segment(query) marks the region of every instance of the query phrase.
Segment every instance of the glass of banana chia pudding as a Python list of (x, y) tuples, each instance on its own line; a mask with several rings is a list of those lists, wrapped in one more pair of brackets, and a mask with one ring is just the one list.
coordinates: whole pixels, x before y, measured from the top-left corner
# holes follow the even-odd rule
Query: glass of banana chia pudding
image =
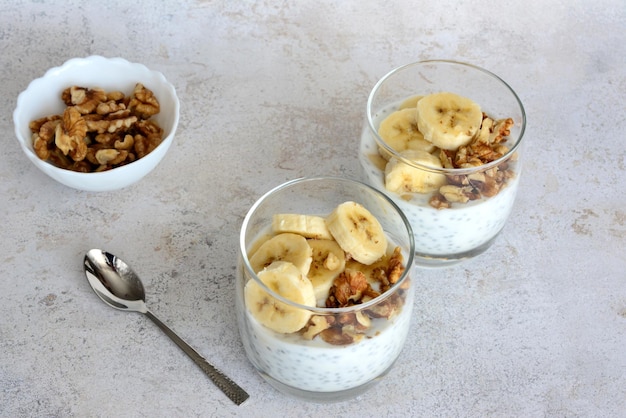
[(366, 120), (360, 143), (359, 158), (363, 171), (365, 182), (386, 194), (403, 210), (414, 230), (416, 265), (428, 267), (447, 266), (480, 254), (490, 247), (502, 229), (513, 207), (521, 173), (522, 142), (526, 121), (524, 108), (515, 92), (499, 77), (485, 70), (469, 64), (440, 60), (415, 62), (392, 70), (377, 83), (368, 98)]
[(400, 354), (408, 334), (414, 298), (414, 288), (410, 278), (414, 254), (413, 234), (408, 220), (393, 201), (372, 187), (357, 181), (331, 177), (295, 179), (270, 190), (254, 204), (243, 221), (240, 238), (240, 256), (236, 277), (236, 305), (239, 330), (247, 356), (259, 373), (274, 387), (284, 393), (313, 402), (333, 402), (352, 398), (366, 391), (386, 375)]

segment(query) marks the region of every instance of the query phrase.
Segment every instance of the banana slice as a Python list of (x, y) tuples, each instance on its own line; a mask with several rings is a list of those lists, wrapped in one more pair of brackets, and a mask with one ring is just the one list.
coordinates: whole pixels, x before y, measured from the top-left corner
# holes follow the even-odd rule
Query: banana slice
[[(273, 297), (267, 292), (254, 280), (249, 280), (246, 284), (244, 291), (244, 297), (246, 305), (252, 315), (263, 325), (279, 333), (292, 333), (300, 330), (307, 324), (311, 316), (309, 311), (291, 306)], [(300, 269), (291, 263), (284, 261), (274, 261), (265, 269), (257, 274), (262, 283), (277, 294), (298, 304), (309, 306), (315, 306), (316, 301), (312, 283), (302, 273)]]
[(470, 142), (480, 128), (482, 120), (482, 112), (480, 106), (472, 100), (453, 93), (442, 92), (428, 95), (417, 102), (417, 124), (419, 131), (423, 134), (425, 139), (431, 142), (437, 147), (448, 150), (456, 150), (461, 146), (466, 145)]
[[(408, 149), (418, 149), (432, 152), (436, 146), (431, 142), (426, 140), (422, 134), (418, 129), (416, 118), (417, 109), (413, 108), (405, 108), (392, 113), (380, 123), (378, 132), (380, 137), (392, 148), (398, 152)], [(380, 155), (388, 161), (391, 157), (390, 153), (382, 148), (379, 148)]]
[(311, 248), (304, 237), (300, 235), (291, 233), (282, 233), (274, 236), (266, 241), (250, 256), (249, 261), (254, 272), (258, 273), (275, 261), (287, 261), (293, 264), (305, 275), (307, 275), (312, 261), (312, 252)]
[(323, 217), (311, 215), (293, 214), (277, 214), (273, 216), (272, 223), (272, 228), (275, 233), (293, 233), (301, 235), (306, 238), (325, 239), (332, 239), (332, 236), (326, 225), (325, 220)]
[(335, 279), (345, 268), (346, 263), (345, 254), (337, 242), (331, 239), (311, 239), (307, 241), (312, 250), (312, 261), (309, 272), (307, 276), (313, 286), (317, 300), (318, 306), (325, 306), (325, 302)]
[[(428, 193), (436, 190), (441, 186), (447, 183), (446, 178), (444, 174), (427, 171), (408, 164), (394, 157), (387, 164), (385, 168), (385, 188), (390, 191), (401, 194), (404, 193)], [(399, 154), (408, 160), (427, 166), (435, 168), (442, 168), (441, 160), (435, 156), (424, 151), (416, 150), (405, 150)]]
[(327, 226), (336, 241), (343, 250), (356, 260), (366, 265), (371, 264), (379, 259), (385, 254), (387, 247), (387, 239), (382, 227), (378, 220), (364, 207), (356, 202), (348, 201), (337, 206), (326, 219)]

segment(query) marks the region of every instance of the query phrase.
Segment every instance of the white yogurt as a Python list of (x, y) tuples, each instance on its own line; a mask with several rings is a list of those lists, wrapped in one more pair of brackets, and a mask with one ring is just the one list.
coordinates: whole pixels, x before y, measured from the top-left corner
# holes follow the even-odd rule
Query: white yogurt
[[(359, 156), (366, 182), (389, 196), (401, 209), (413, 227), (414, 233), (416, 254), (423, 256), (453, 258), (469, 253), (493, 240), (503, 227), (512, 209), (519, 183), (519, 167), (513, 167), (515, 174), (497, 195), (489, 198), (483, 198), (463, 204), (454, 202), (451, 208), (436, 209), (429, 205), (430, 194), (413, 194), (409, 200), (385, 189), (383, 171), (374, 162), (370, 156), (378, 154), (378, 147), (367, 125), (362, 134)], [(380, 113), (376, 124), (396, 108), (391, 108), (385, 112)]]
[(251, 361), (261, 372), (288, 386), (306, 391), (317, 392), (337, 392), (359, 387), (379, 377), (390, 368), (402, 350), (409, 328), (413, 303), (413, 291), (408, 291), (406, 300), (399, 313), (389, 320), (385, 319), (372, 319), (372, 326), (365, 337), (358, 342), (343, 346), (337, 346), (326, 343), (319, 336), (311, 340), (306, 340), (299, 333), (289, 334), (277, 333), (259, 324), (247, 310), (244, 318), (247, 334), (244, 343)]

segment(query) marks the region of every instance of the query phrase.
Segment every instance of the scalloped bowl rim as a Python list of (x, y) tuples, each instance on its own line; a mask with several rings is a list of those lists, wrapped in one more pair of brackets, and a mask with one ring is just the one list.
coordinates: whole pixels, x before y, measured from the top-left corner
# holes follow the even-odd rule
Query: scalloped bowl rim
[[(108, 58), (96, 55), (83, 58), (71, 58), (61, 65), (47, 70), (43, 76), (31, 81), (25, 90), (19, 94), (13, 116), (15, 133), (23, 151), (31, 162), (50, 177), (67, 186), (84, 191), (110, 191), (126, 187), (138, 181), (154, 169), (162, 159), (173, 141), (180, 117), (180, 104), (174, 87), (162, 73), (150, 69), (142, 64), (130, 62), (120, 57)], [(32, 120), (53, 114), (60, 114), (65, 106), (60, 98), (61, 92), (71, 85), (82, 85), (86, 87), (100, 87), (106, 90), (121, 90), (127, 95), (137, 82), (141, 82), (155, 93), (161, 104), (161, 112), (153, 117), (165, 131), (163, 141), (149, 154), (129, 164), (106, 171), (94, 173), (82, 173), (60, 168), (38, 158), (34, 151), (28, 125)], [(121, 73), (114, 72), (119, 69)]]

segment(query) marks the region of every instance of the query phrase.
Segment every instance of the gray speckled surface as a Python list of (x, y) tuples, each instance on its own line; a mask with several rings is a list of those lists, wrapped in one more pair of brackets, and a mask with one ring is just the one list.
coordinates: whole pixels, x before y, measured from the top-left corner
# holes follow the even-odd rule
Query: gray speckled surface
[[(0, 123), (3, 160), (0, 170), (0, 416), (130, 416), (624, 416), (626, 409), (626, 151), (624, 144), (626, 81), (626, 5), (622, 0), (425, 2), (398, 1), (238, 2), (225, 1), (127, 2), (2, 0), (0, 4)], [(358, 400), (330, 405), (304, 403), (283, 396), (266, 384), (247, 362), (236, 329), (233, 308), (233, 282), (239, 226), (248, 208), (262, 193), (285, 180), (305, 175), (326, 174), (358, 178), (357, 145), (368, 93), (378, 78), (397, 65), (428, 58), (452, 58), (488, 68), (508, 81), (523, 100), (528, 115), (526, 167), (514, 213), (494, 247), (480, 257), (449, 269), (420, 271), (413, 329), (397, 365), (382, 383)], [(11, 115), (17, 96), (32, 79), (72, 57), (94, 54), (122, 57), (160, 71), (176, 86), (181, 102), (181, 122), (173, 147), (160, 165), (140, 183), (118, 192), (97, 194), (75, 191), (53, 182), (28, 162), (14, 138)], [(103, 247), (129, 261), (145, 281), (150, 309), (250, 392), (251, 400), (241, 408), (233, 406), (186, 356), (143, 316), (111, 310), (95, 297), (81, 271), (82, 254), (91, 247)]]

